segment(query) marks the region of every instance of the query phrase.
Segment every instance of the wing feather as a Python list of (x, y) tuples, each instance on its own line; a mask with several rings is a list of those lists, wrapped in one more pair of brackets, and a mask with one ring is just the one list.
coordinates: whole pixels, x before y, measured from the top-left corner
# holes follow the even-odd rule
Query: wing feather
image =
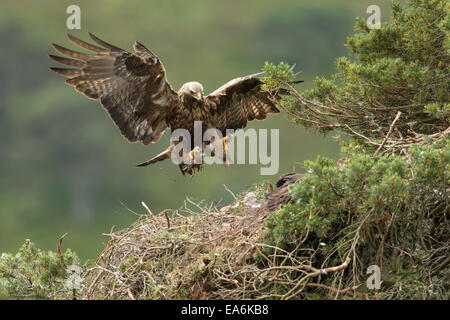
[(90, 55), (81, 53), (79, 52), (68, 49), (53, 43), (52, 45), (56, 51), (65, 56), (71, 58), (76, 59), (74, 60), (87, 61), (90, 57)]
[(98, 44), (112, 51), (125, 51), (121, 49), (106, 42), (100, 39), (91, 33), (89, 31), (88, 35), (89, 33), (90, 38)]
[(77, 77), (81, 75), (82, 73), (82, 71), (77, 69), (73, 69), (61, 68), (51, 67), (50, 69), (60, 75), (68, 78)]
[(106, 42), (89, 33), (90, 38), (98, 45), (90, 44), (68, 33), (68, 38), (79, 47), (94, 52), (94, 54), (87, 54), (71, 50), (53, 43), (55, 50), (66, 57), (49, 55), (51, 59), (61, 64), (76, 68), (49, 68), (53, 71), (67, 78), (66, 83), (74, 87), (79, 92), (94, 100), (99, 100), (121, 132), (123, 136), (131, 142), (140, 141), (145, 144), (158, 141), (167, 127), (165, 118), (178, 104), (178, 98), (176, 93), (168, 83), (164, 67), (158, 57), (137, 41), (134, 46), (135, 53), (128, 52)]
[(214, 115), (215, 122), (215, 127), (225, 133), (226, 129), (240, 129), (246, 126), (248, 121), (256, 120), (262, 120), (266, 118), (268, 114), (279, 112), (274, 103), (269, 97), (269, 93), (260, 91), (262, 82), (259, 77), (265, 73), (259, 73), (234, 79), (222, 86), (206, 97), (206, 105), (210, 108), (210, 112)]
[(82, 61), (71, 59), (53, 55), (49, 55), (49, 57), (53, 59), (55, 61), (61, 64), (68, 65), (66, 66), (71, 66), (80, 68), (84, 66), (85, 65)]
[(82, 40), (77, 38), (74, 36), (70, 34), (67, 34), (68, 38), (74, 43), (83, 48), (97, 53), (105, 53), (108, 51), (103, 48), (90, 44)]

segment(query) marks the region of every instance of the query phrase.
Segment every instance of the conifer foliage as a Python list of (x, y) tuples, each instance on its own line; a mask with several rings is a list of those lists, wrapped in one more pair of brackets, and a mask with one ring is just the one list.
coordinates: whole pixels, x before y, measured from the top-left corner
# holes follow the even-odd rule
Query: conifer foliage
[[(369, 29), (364, 20), (358, 19), (356, 26), (356, 33), (346, 41), (353, 57), (340, 57), (336, 63), (337, 72), (331, 79), (316, 78), (313, 89), (300, 93), (293, 88), (294, 96), (284, 100), (283, 105), (295, 121), (303, 126), (315, 128), (324, 132), (337, 129), (363, 140), (374, 148), (379, 147), (388, 135), (382, 151), (394, 149), (398, 152), (397, 144), (415, 141), (424, 135), (442, 132), (448, 128), (450, 112), (449, 101), (450, 85), (449, 81), (450, 41), (448, 37), (450, 22), (448, 14), (450, 7), (448, 1), (434, 0), (409, 0), (409, 6), (404, 8), (394, 3), (392, 22), (381, 24), (381, 29)], [(288, 72), (279, 69), (275, 72), (282, 81), (293, 74)], [(267, 70), (273, 73), (275, 67), (268, 65)]]
[[(266, 222), (269, 243), (282, 248), (298, 259), (297, 265), (310, 265), (323, 268), (349, 261), (349, 265), (337, 272), (312, 279), (300, 279), (304, 285), (285, 289), (290, 293), (289, 297), (356, 297), (410, 299), (448, 299), (448, 288), (450, 239), (449, 212), (450, 153), (449, 64), (450, 60), (449, 19), (450, 4), (446, 1), (428, 0), (410, 0), (406, 8), (393, 3), (393, 17), (391, 22), (383, 23), (380, 29), (369, 29), (362, 19), (357, 21), (355, 34), (348, 38), (347, 44), (353, 56), (339, 58), (336, 63), (337, 72), (331, 79), (317, 78), (312, 89), (300, 93), (288, 83), (295, 76), (286, 64), (277, 65), (265, 64), (270, 77), (266, 82), (266, 88), (287, 87), (293, 94), (281, 102), (291, 120), (301, 126), (322, 132), (335, 132), (351, 138), (342, 142), (343, 165), (338, 166), (334, 161), (320, 157), (315, 161), (306, 161), (304, 167), (311, 175), (291, 186), (290, 192), (295, 202), (270, 215)], [(372, 264), (380, 267), (382, 284), (378, 290), (371, 290), (366, 286), (367, 270)]]

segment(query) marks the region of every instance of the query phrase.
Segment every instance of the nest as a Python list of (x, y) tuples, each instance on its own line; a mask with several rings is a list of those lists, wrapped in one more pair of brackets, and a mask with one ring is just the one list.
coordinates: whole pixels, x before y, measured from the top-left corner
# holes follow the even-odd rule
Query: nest
[(184, 209), (172, 212), (165, 211), (155, 216), (148, 208), (148, 215), (141, 216), (130, 228), (109, 235), (111, 238), (106, 247), (97, 260), (97, 265), (88, 272), (92, 280), (87, 291), (86, 298), (129, 299), (175, 299), (238, 298), (231, 294), (229, 289), (241, 285), (241, 281), (246, 278), (245, 272), (259, 272), (256, 263), (252, 262), (252, 255), (260, 249), (257, 244), (263, 241), (263, 230), (264, 212), (258, 208), (247, 208), (245, 215), (237, 215), (225, 211), (234, 209), (230, 205), (221, 212), (215, 208), (209, 208), (188, 200)]
[[(313, 299), (407, 299), (415, 296), (410, 292), (423, 291), (420, 297), (431, 299), (448, 297), (448, 198), (448, 190), (433, 207), (434, 215), (426, 216), (427, 208), (417, 208), (420, 220), (411, 213), (399, 212), (374, 218), (374, 209), (363, 215), (350, 215), (330, 233), (338, 246), (331, 250), (323, 250), (326, 244), (319, 241), (313, 230), (308, 227), (299, 235), (293, 235), (291, 246), (273, 245), (269, 244), (265, 218), (274, 206), (281, 206), (293, 199), (286, 198), (287, 186), (280, 183), (274, 191), (270, 185), (268, 195), (267, 189), (246, 193), (232, 204), (221, 209), (203, 202), (197, 203), (188, 199), (182, 209), (155, 214), (143, 203), (148, 214), (143, 215), (129, 228), (109, 234), (110, 239), (94, 266), (84, 276), (87, 281), (79, 297), (86, 299)], [(366, 268), (374, 262), (383, 267), (382, 259), (387, 262), (382, 291), (369, 291), (365, 288)], [(297, 175), (295, 179), (291, 173), (278, 180), (293, 183), (305, 175)], [(391, 264), (406, 264), (395, 269)], [(353, 231), (342, 234), (344, 229)], [(396, 277), (405, 278), (400, 281)]]
[[(290, 298), (309, 285), (308, 279), (326, 273), (344, 269), (349, 264), (349, 259), (339, 266), (323, 269), (316, 269), (311, 266), (312, 261), (299, 261), (298, 248), (291, 252), (287, 252), (279, 248), (271, 247), (268, 255), (266, 250), (264, 219), (268, 211), (264, 202), (257, 199), (252, 191), (245, 198), (219, 210), (213, 207), (187, 200), (184, 209), (172, 212), (166, 211), (156, 215), (143, 203), (149, 214), (141, 216), (130, 228), (108, 234), (111, 238), (98, 259), (96, 265), (87, 272), (88, 284), (83, 295), (85, 299), (251, 299)], [(283, 295), (277, 288), (283, 287)], [(315, 252), (309, 252), (308, 256), (312, 256)]]

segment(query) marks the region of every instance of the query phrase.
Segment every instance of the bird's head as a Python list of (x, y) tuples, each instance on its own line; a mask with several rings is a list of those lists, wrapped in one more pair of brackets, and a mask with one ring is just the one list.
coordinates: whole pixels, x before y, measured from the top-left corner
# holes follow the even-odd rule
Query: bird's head
[(195, 102), (199, 103), (203, 103), (203, 86), (198, 82), (186, 82), (180, 89), (178, 93), (180, 98), (183, 102), (188, 104), (190, 105), (194, 103)]

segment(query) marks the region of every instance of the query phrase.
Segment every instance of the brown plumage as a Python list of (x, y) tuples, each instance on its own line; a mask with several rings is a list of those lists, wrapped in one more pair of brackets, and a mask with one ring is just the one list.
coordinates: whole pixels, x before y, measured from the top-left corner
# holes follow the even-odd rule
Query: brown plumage
[(281, 175), (279, 179), (276, 184), (277, 188), (269, 193), (266, 198), (266, 200), (264, 204), (264, 208), (269, 212), (275, 211), (280, 209), (283, 205), (293, 202), (289, 192), (289, 185), (294, 183), (301, 179), (302, 179), (308, 176), (308, 174), (292, 173), (287, 173), (282, 175)]
[[(279, 179), (276, 184), (277, 189), (270, 191), (266, 197), (266, 201), (264, 202), (263, 207), (266, 212), (271, 212), (279, 209), (285, 204), (292, 203), (292, 198), (289, 191), (289, 185), (290, 185), (306, 177), (310, 176), (310, 174), (292, 173), (287, 173), (282, 175), (281, 175)], [(337, 162), (338, 169), (341, 171), (344, 170), (345, 164), (348, 158), (340, 158)]]
[[(144, 145), (157, 142), (167, 128), (173, 131), (179, 128), (187, 129), (193, 135), (194, 121), (202, 121), (203, 132), (210, 128), (217, 128), (225, 137), (226, 129), (237, 129), (244, 128), (248, 122), (255, 119), (262, 120), (266, 118), (267, 114), (279, 112), (273, 101), (279, 99), (278, 95), (272, 96), (260, 90), (262, 73), (234, 79), (207, 96), (203, 97), (203, 88), (199, 82), (189, 82), (183, 85), (178, 92), (173, 89), (167, 79), (165, 68), (157, 56), (137, 41), (134, 45), (134, 54), (104, 42), (90, 33), (91, 39), (98, 45), (93, 45), (68, 34), (69, 39), (78, 46), (93, 52), (93, 54), (86, 54), (70, 50), (53, 43), (55, 50), (66, 57), (50, 55), (51, 58), (57, 62), (73, 68), (50, 68), (55, 72), (67, 78), (66, 83), (74, 87), (77, 91), (94, 100), (99, 100), (124, 137), (131, 142), (141, 141)], [(164, 152), (138, 166), (143, 166), (169, 158), (173, 143)], [(183, 174), (187, 173), (192, 175), (201, 165), (186, 165), (181, 164), (180, 168)], [(191, 150), (195, 149), (192, 140)]]

